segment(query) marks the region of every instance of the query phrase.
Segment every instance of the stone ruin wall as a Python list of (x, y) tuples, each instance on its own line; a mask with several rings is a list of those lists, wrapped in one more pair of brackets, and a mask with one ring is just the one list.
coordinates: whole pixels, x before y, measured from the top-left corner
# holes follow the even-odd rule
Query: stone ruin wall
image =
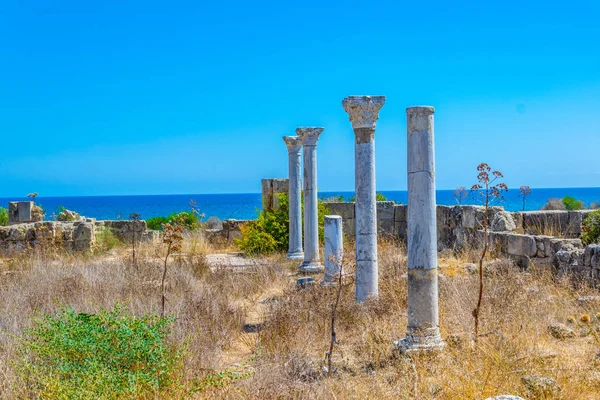
[(117, 238), (126, 243), (131, 243), (135, 234), (137, 242), (157, 243), (159, 239), (159, 231), (148, 230), (145, 221), (128, 221), (118, 220), (98, 221), (94, 219), (86, 218), (85, 220), (72, 222), (47, 221), (28, 223), (17, 223), (4, 227), (0, 227), (0, 253), (16, 253), (34, 248), (42, 248), (46, 246), (58, 247), (71, 251), (85, 251), (92, 250), (96, 245), (96, 239), (101, 230), (110, 228)]
[[(539, 264), (558, 265), (557, 252), (574, 252), (574, 256), (569, 259), (572, 264), (584, 247), (580, 238), (583, 220), (592, 210), (568, 211), (543, 211), (507, 212), (501, 207), (490, 207), (491, 226), (488, 236), (493, 251), (513, 259), (521, 266), (527, 267), (532, 260)], [(482, 222), (484, 217), (484, 208), (480, 206), (466, 205), (447, 206), (437, 205), (438, 250), (449, 249), (456, 250), (479, 246), (483, 240)], [(406, 240), (407, 220), (407, 206), (390, 201), (377, 202), (377, 226), (379, 235)], [(330, 215), (342, 216), (344, 236), (355, 237), (355, 202), (326, 202)], [(277, 193), (288, 193), (288, 179), (262, 179), (262, 200), (264, 209), (277, 208)], [(597, 266), (600, 270), (600, 249)], [(236, 228), (244, 221), (237, 221)], [(565, 253), (560, 253), (564, 259)]]

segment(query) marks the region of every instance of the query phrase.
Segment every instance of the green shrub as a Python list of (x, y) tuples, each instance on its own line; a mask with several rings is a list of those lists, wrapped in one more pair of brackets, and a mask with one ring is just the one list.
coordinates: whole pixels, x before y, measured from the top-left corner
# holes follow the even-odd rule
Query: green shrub
[[(260, 212), (258, 219), (249, 222), (241, 228), (242, 237), (236, 241), (237, 246), (243, 251), (252, 256), (267, 254), (279, 251), (287, 251), (289, 243), (289, 220), (288, 216), (289, 202), (287, 195), (281, 193), (276, 195), (280, 207), (275, 210), (264, 210)], [(324, 241), (324, 216), (328, 213), (328, 209), (323, 200), (318, 200), (318, 214), (319, 240)]]
[(9, 218), (8, 213), (8, 209), (4, 207), (0, 207), (0, 226), (8, 226)]
[(181, 368), (181, 351), (170, 347), (164, 342), (174, 318), (162, 318), (154, 315), (137, 317), (127, 314), (124, 307), (117, 305), (113, 311), (99, 310), (98, 314), (77, 313), (68, 307), (52, 315), (42, 314), (33, 321), (33, 327), (27, 330), (19, 351), (21, 356), (16, 368), (31, 397), (72, 399), (79, 398), (111, 399), (116, 398), (162, 398), (177, 382)]
[(564, 204), (566, 209), (569, 210), (580, 210), (585, 209), (585, 205), (583, 201), (579, 200), (576, 199), (570, 196), (567, 196), (562, 199), (563, 204)]
[(582, 230), (583, 232), (581, 237), (583, 244), (600, 243), (600, 210), (597, 210), (590, 213), (584, 220), (582, 226)]
[(199, 226), (200, 218), (195, 212), (191, 211), (185, 211), (177, 213), (172, 213), (167, 217), (168, 223), (188, 228), (195, 231)]
[(99, 250), (103, 251), (107, 251), (112, 249), (122, 244), (123, 243), (115, 234), (111, 228), (107, 227), (103, 227), (97, 231), (96, 238), (96, 243)]
[(376, 193), (376, 201), (388, 201), (387, 197), (381, 193)]
[(169, 222), (169, 218), (162, 216), (158, 216), (160, 217), (154, 217), (147, 220), (146, 219), (147, 228), (153, 230), (161, 230), (163, 229), (163, 225)]
[(185, 211), (181, 212), (174, 212), (170, 214), (166, 217), (162, 216), (154, 217), (146, 220), (146, 222), (148, 229), (157, 230), (163, 230), (163, 225), (168, 223), (174, 225), (182, 226), (191, 230), (197, 229), (200, 225), (200, 218), (196, 212), (192, 211)]

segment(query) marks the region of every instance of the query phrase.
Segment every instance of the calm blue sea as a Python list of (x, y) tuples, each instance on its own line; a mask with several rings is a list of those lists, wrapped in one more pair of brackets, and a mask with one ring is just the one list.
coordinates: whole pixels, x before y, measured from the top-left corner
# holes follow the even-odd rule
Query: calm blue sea
[[(258, 192), (250, 194), (203, 194), (169, 195), (113, 196), (71, 197), (39, 197), (35, 200), (46, 210), (47, 218), (51, 216), (60, 205), (75, 211), (85, 216), (100, 219), (127, 219), (130, 213), (137, 212), (145, 219), (156, 216), (167, 215), (172, 212), (190, 210), (190, 200), (195, 201), (198, 209), (208, 217), (215, 216), (224, 219), (255, 219), (261, 206), (261, 196)], [(584, 201), (588, 206), (591, 202), (600, 201), (600, 188), (546, 188), (542, 189), (532, 189), (532, 193), (526, 204), (526, 210), (536, 210), (543, 206), (547, 199), (554, 197), (561, 198), (568, 195)], [(505, 196), (504, 202), (500, 204), (510, 211), (520, 211), (522, 207), (522, 201), (517, 190), (510, 190)], [(453, 190), (439, 190), (437, 194), (437, 203), (443, 205), (452, 205), (457, 204), (453, 197)], [(407, 191), (380, 191), (390, 200), (406, 204), (407, 200)], [(348, 197), (354, 196), (354, 192), (321, 192), (319, 196), (326, 198), (341, 195)], [(8, 201), (27, 200), (26, 198), (0, 198), (0, 206), (7, 206)], [(471, 197), (463, 200), (463, 204), (477, 204)]]

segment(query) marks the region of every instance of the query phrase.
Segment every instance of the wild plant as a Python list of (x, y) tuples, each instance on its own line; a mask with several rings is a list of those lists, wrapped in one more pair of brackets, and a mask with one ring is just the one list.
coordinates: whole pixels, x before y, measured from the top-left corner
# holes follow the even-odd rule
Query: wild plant
[(465, 187), (463, 186), (459, 186), (454, 190), (453, 197), (457, 203), (457, 204), (461, 205), (466, 198), (468, 197), (469, 193)]
[(532, 192), (530, 187), (528, 186), (521, 186), (520, 189), (520, 196), (522, 199), (522, 211), (525, 211), (527, 198), (531, 195)]
[(129, 216), (130, 221), (132, 221), (132, 262), (135, 266), (136, 264), (136, 258), (135, 260), (136, 253), (135, 251), (137, 228), (138, 223), (137, 222), (141, 220), (141, 215), (138, 213), (131, 213)]
[(483, 263), (485, 259), (489, 244), (488, 232), (490, 223), (489, 214), (490, 203), (504, 199), (502, 193), (508, 191), (507, 185), (503, 183), (496, 183), (499, 178), (503, 178), (503, 174), (499, 171), (492, 171), (491, 167), (485, 163), (481, 163), (477, 168), (478, 173), (477, 178), (478, 183), (472, 186), (471, 192), (477, 195), (485, 208), (482, 224), (484, 233), (483, 238), (483, 247), (479, 262), (479, 286), (478, 299), (476, 307), (472, 313), (474, 320), (475, 340), (477, 340), (479, 329), (479, 318), (482, 302), (484, 286), (483, 275)]
[(165, 313), (166, 294), (165, 285), (167, 270), (168, 259), (172, 254), (181, 252), (183, 237), (183, 231), (182, 227), (177, 225), (165, 224), (164, 227), (164, 234), (163, 243), (167, 244), (167, 248), (164, 263), (163, 273), (161, 283), (161, 291), (162, 295), (161, 300), (161, 316), (164, 317)]

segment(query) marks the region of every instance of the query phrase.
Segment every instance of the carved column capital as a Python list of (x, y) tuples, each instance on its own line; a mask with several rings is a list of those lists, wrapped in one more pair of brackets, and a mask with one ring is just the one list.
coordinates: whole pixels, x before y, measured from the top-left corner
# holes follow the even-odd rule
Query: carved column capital
[(316, 146), (318, 139), (320, 135), (325, 129), (321, 127), (300, 127), (296, 129), (296, 133), (302, 140), (302, 146)]
[(289, 152), (298, 152), (301, 150), (302, 146), (302, 138), (299, 136), (283, 136), (283, 139), (287, 147)]
[(342, 101), (343, 108), (349, 115), (349, 119), (352, 123), (353, 129), (367, 128), (371, 129), (375, 129), (379, 112), (386, 100), (385, 96), (349, 96)]

